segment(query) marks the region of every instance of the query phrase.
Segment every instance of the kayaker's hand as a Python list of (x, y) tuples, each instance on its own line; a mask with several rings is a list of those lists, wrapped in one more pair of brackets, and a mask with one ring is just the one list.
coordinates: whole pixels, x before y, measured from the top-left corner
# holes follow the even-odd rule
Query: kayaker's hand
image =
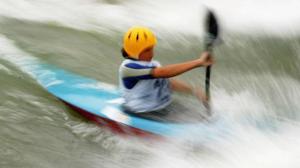
[(200, 55), (200, 56), (199, 60), (201, 64), (199, 65), (202, 66), (209, 66), (213, 64), (214, 62), (213, 56), (208, 52), (206, 51), (204, 52)]
[(198, 99), (198, 100), (204, 104), (204, 105), (208, 104), (208, 97), (204, 94), (206, 93), (202, 92), (202, 91), (199, 87), (198, 89), (194, 89), (194, 94)]

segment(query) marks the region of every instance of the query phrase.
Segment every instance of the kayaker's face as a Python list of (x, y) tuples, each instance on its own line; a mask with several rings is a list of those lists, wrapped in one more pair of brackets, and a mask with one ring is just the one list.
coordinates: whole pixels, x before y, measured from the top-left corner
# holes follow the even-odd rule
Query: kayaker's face
[(143, 51), (139, 56), (139, 60), (146, 61), (151, 61), (153, 57), (154, 53), (154, 47), (152, 46), (150, 47), (149, 47), (144, 50)]

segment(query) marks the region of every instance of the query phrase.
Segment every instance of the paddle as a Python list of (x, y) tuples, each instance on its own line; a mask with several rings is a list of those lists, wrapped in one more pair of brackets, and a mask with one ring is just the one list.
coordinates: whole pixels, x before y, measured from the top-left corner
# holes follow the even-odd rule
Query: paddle
[[(213, 51), (213, 47), (218, 37), (219, 33), (219, 28), (215, 15), (212, 10), (208, 9), (208, 11), (205, 22), (205, 50), (211, 52)], [(205, 89), (208, 100), (210, 99), (210, 93), (209, 89), (210, 85), (210, 80), (211, 66), (207, 66), (206, 70)], [(209, 105), (205, 106), (209, 109)]]

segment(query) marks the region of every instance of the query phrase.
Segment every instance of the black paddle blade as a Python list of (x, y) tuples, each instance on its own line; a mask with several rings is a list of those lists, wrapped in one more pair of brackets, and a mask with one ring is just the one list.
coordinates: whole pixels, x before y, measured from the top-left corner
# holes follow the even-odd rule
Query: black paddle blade
[(209, 10), (207, 15), (206, 26), (207, 32), (208, 32), (213, 36), (216, 38), (218, 37), (218, 33), (219, 33), (217, 20), (214, 14), (211, 10)]
[(210, 10), (209, 9), (207, 14), (205, 26), (206, 32), (205, 30), (206, 34), (206, 40), (205, 38), (206, 44), (206, 48), (210, 48), (214, 43), (218, 37), (219, 35), (219, 28), (217, 20), (215, 14)]

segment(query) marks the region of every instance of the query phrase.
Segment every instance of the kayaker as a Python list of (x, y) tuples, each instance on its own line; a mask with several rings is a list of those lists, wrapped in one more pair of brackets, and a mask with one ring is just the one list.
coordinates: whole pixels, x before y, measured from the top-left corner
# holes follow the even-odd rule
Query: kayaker
[(203, 102), (206, 104), (207, 98), (200, 88), (197, 89), (188, 84), (188, 83), (172, 78), (183, 73), (202, 66), (208, 66), (213, 64), (213, 60), (209, 52), (203, 52), (198, 59), (193, 60), (181, 63), (163, 66), (157, 61), (153, 60), (154, 54), (154, 48), (157, 42), (157, 39), (151, 30), (145, 27), (136, 26), (129, 29), (124, 35), (123, 42), (122, 54), (125, 59), (120, 66), (119, 71), (119, 83), (122, 94), (125, 100), (123, 107), (127, 111), (140, 114), (148, 112), (155, 112), (166, 108), (172, 101), (171, 94), (172, 96), (172, 91), (177, 91), (187, 93), (194, 95)]

